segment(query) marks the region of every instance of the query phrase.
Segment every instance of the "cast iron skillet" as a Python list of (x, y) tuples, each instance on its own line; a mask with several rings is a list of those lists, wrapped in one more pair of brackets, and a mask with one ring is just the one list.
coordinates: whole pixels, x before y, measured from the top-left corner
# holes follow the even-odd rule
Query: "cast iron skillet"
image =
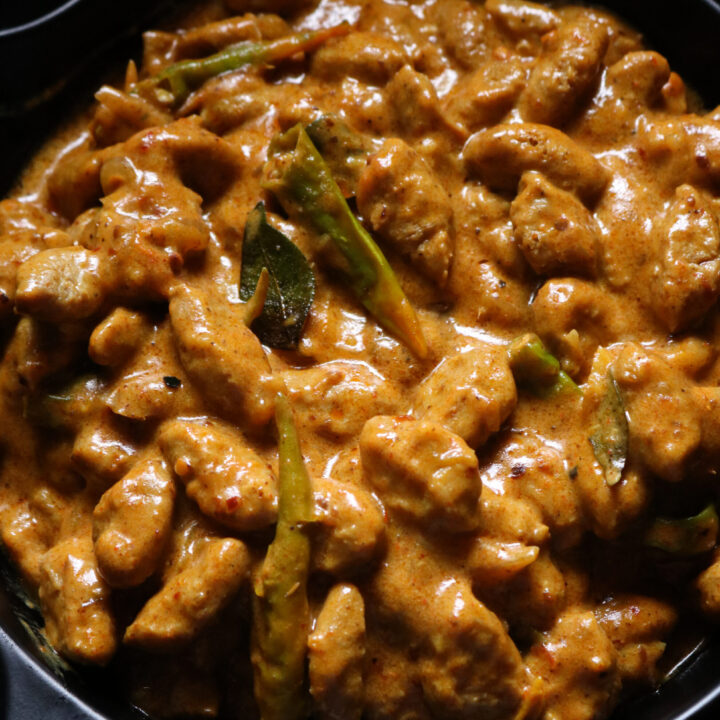
[[(106, 68), (113, 60), (139, 54), (138, 30), (149, 27), (159, 12), (174, 4), (173, 0), (28, 0), (17, 3), (0, 3), (0, 196), (4, 195), (30, 155), (72, 107), (88, 103), (102, 78), (99, 68)], [(143, 716), (127, 704), (107, 673), (100, 670), (52, 671), (47, 666), (48, 651), (38, 644), (37, 629), (42, 622), (38, 614), (24, 605), (13, 569), (0, 556), (0, 720), (23, 720), (46, 717), (56, 720), (136, 720)], [(714, 0), (603, 0), (605, 4), (644, 32), (649, 44), (667, 56), (671, 66), (703, 95), (708, 108), (720, 104), (720, 5)], [(711, 638), (689, 663), (658, 691), (619, 707), (611, 720), (716, 720), (720, 715), (720, 635)]]

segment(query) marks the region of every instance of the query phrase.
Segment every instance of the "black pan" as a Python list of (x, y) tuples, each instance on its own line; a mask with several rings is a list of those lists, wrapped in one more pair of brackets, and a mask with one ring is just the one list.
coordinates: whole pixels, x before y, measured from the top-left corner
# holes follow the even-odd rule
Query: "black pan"
[[(106, 68), (115, 59), (139, 54), (139, 29), (150, 26), (159, 13), (175, 3), (170, 0), (158, 1), (146, 0), (27, 0), (23, 3), (0, 0), (0, 196), (8, 191), (21, 168), (42, 140), (73, 107), (89, 102), (102, 77), (97, 68)], [(42, 646), (37, 629), (42, 622), (36, 612), (26, 606), (12, 568), (0, 556), (0, 720), (33, 720), (46, 717), (55, 720), (130, 720), (144, 717), (125, 702), (107, 672), (50, 668), (46, 660), (52, 655)], [(650, 45), (667, 56), (673, 68), (700, 92), (709, 108), (720, 103), (720, 5), (713, 0), (605, 0), (605, 4), (644, 32)], [(611, 720), (718, 720), (720, 716), (720, 635), (710, 638), (674, 676), (656, 692), (620, 706)]]

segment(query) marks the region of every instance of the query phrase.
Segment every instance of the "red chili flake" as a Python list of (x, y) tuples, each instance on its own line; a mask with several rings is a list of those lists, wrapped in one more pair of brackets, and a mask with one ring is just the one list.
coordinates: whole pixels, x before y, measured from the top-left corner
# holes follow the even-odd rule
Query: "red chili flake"
[(226, 502), (227, 507), (230, 511), (234, 510), (238, 507), (239, 503), (239, 499), (236, 495), (232, 497), (228, 498)]

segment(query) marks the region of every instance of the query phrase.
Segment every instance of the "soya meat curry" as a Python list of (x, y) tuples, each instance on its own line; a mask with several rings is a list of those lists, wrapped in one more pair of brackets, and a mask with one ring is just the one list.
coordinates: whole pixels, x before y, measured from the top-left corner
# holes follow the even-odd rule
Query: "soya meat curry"
[(672, 631), (685, 616), (720, 616), (720, 556), (714, 556), (720, 423), (717, 298), (720, 293), (720, 113), (705, 113), (662, 56), (643, 47), (640, 36), (601, 9), (506, 0), (328, 1), (312, 6), (266, 0), (225, 0), (196, 7), (173, 31), (147, 32), (141, 66), (129, 63), (124, 82), (100, 87), (95, 106), (40, 153), (14, 196), (0, 203), (1, 432), (0, 521), (1, 541), (41, 606), (48, 643), (72, 663), (111, 666), (133, 702), (156, 717), (371, 720), (589, 720), (607, 717), (624, 693), (659, 684)]

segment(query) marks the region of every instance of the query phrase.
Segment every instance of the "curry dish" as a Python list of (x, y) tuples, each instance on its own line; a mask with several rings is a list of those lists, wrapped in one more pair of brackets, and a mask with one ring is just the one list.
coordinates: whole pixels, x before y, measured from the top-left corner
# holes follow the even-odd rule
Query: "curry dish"
[(717, 473), (720, 456), (720, 229), (720, 111), (707, 113), (662, 56), (645, 48), (639, 35), (602, 9), (508, 0), (322, 0), (314, 6), (288, 0), (229, 0), (201, 4), (170, 29), (145, 34), (142, 64), (129, 63), (124, 80), (99, 88), (95, 105), (39, 153), (13, 196), (0, 202), (1, 431), (0, 538), (44, 614), (47, 642), (70, 663), (109, 666), (131, 701), (155, 717), (357, 720), (599, 720), (629, 692), (646, 692), (663, 680), (683, 618), (720, 616)]

